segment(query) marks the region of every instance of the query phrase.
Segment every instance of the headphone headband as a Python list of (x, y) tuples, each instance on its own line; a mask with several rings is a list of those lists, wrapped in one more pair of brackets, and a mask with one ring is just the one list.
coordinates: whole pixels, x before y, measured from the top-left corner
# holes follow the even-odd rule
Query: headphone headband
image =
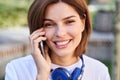
[(60, 67), (55, 69), (56, 70), (53, 70), (51, 75), (52, 79), (53, 80), (79, 80), (77, 79), (81, 80), (83, 75), (85, 65), (84, 62), (83, 56), (80, 57), (82, 61), (82, 65), (81, 68), (76, 67), (74, 71), (73, 71), (71, 75), (70, 72), (64, 68)]

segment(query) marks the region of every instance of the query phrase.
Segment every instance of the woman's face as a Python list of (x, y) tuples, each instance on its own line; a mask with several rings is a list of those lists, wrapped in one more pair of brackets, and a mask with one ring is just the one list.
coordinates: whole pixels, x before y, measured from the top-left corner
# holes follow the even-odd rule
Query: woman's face
[(46, 34), (45, 35), (47, 38), (47, 44), (51, 50), (52, 51), (52, 55), (57, 56), (73, 56), (74, 53), (76, 48), (79, 44), (81, 40), (82, 36), (82, 33), (84, 29), (84, 22), (85, 24), (84, 20), (81, 20), (79, 15), (75, 10), (74, 8), (67, 4), (63, 2), (59, 2), (55, 4), (53, 4), (49, 6), (48, 7), (46, 11), (44, 25)]

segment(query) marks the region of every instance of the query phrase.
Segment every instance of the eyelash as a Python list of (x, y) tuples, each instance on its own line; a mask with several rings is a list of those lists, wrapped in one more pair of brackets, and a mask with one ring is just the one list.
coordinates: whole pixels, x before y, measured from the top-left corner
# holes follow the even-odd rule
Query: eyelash
[(64, 23), (69, 24), (71, 24), (75, 22), (74, 20), (68, 20)]
[[(55, 26), (55, 24), (53, 23), (44, 23), (44, 25), (42, 26), (46, 27)], [(71, 24), (75, 22), (75, 20), (69, 20), (65, 21), (65, 24)]]
[(56, 24), (46, 23), (45, 22), (44, 27), (54, 26)]

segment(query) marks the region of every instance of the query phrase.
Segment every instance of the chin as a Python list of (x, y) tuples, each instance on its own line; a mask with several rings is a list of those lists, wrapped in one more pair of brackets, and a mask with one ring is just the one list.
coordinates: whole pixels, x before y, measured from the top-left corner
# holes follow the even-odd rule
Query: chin
[(67, 50), (68, 51), (64, 50), (57, 50), (59, 51), (55, 51), (55, 55), (56, 54), (59, 56), (63, 56), (70, 55), (72, 51), (67, 52), (69, 51)]

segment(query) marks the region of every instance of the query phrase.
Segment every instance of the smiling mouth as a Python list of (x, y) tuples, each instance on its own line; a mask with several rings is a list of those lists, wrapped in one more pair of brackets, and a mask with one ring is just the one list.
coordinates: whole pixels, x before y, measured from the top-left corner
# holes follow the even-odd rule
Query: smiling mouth
[(63, 41), (57, 41), (53, 42), (55, 43), (56, 48), (61, 48), (59, 49), (63, 48), (66, 48), (69, 43), (71, 40), (65, 40)]

